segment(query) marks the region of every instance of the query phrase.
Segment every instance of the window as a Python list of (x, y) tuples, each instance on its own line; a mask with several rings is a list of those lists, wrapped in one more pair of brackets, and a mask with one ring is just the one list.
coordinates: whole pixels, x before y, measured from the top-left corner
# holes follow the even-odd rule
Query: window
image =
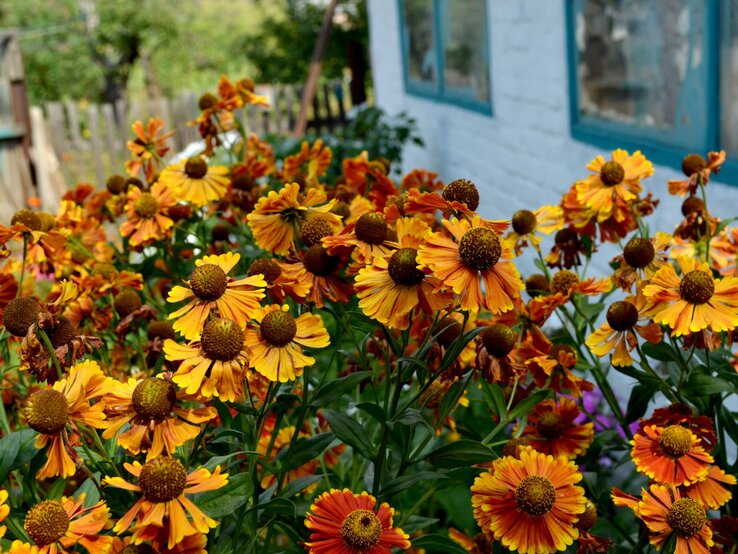
[(738, 0), (566, 0), (567, 17), (572, 131), (573, 137), (607, 148), (622, 146), (632, 150), (641, 149), (657, 162), (679, 167), (682, 156), (690, 151), (704, 154), (709, 151), (725, 149), (730, 159), (720, 176), (729, 180), (738, 179)]
[(405, 88), (410, 93), (491, 114), (491, 96), (490, 87), (486, 0), (398, 0), (399, 4), (405, 80)]

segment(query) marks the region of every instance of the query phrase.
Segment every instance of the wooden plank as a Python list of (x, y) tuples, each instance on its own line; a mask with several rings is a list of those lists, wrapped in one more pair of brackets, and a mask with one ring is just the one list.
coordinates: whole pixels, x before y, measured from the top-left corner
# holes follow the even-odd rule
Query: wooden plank
[(97, 184), (105, 183), (106, 178), (106, 173), (104, 165), (104, 152), (100, 134), (99, 123), (99, 116), (97, 104), (90, 104), (87, 111), (89, 129), (90, 131), (90, 141), (92, 162), (94, 169)]
[(71, 137), (71, 141), (75, 149), (80, 151), (86, 149), (86, 142), (81, 138), (80, 121), (76, 102), (67, 99), (64, 103), (67, 117), (69, 132), (69, 136)]
[(118, 134), (121, 146), (121, 150), (123, 153), (123, 157), (127, 157), (127, 143), (131, 134), (130, 127), (131, 123), (128, 114), (128, 104), (125, 99), (121, 98), (115, 102), (115, 115), (118, 128)]
[(285, 85), (285, 90), (284, 88), (286, 104), (285, 105), (287, 116), (287, 120), (290, 132), (293, 130), (296, 122), (296, 111), (298, 107), (297, 102), (298, 95), (295, 91), (294, 85)]
[(323, 132), (324, 126), (324, 119), (321, 112), (320, 105), (320, 100), (317, 88), (312, 97), (312, 105), (313, 115), (312, 120), (308, 119), (307, 128), (312, 128), (319, 133)]
[(50, 127), (51, 141), (58, 157), (69, 151), (69, 147), (68, 133), (64, 111), (62, 104), (58, 102), (50, 102), (46, 104), (46, 113)]
[(275, 131), (278, 135), (283, 135), (287, 133), (286, 124), (286, 120), (283, 116), (283, 112), (282, 99), (283, 101), (282, 87), (278, 85), (272, 86), (273, 94), (273, 100), (271, 112), (271, 116)]
[(115, 120), (114, 107), (111, 103), (106, 103), (101, 106), (102, 116), (105, 128), (105, 148), (110, 158), (110, 163), (109, 174), (114, 174), (119, 173), (123, 170), (119, 167), (120, 147), (119, 141), (116, 139), (117, 131), (117, 124)]
[(342, 126), (346, 124), (346, 115), (345, 104), (344, 99), (346, 98), (345, 93), (342, 82), (338, 81), (337, 83), (334, 83), (334, 90), (336, 97), (337, 106), (338, 114), (338, 120)]

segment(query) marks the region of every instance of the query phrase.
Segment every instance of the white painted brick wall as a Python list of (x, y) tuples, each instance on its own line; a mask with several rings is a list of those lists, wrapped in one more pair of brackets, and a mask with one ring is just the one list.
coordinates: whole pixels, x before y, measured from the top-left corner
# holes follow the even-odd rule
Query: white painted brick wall
[[(418, 121), (425, 148), (409, 147), (405, 155), (405, 168), (422, 167), (437, 171), (446, 182), (459, 177), (471, 179), (478, 185), (482, 199), (481, 213), (488, 218), (508, 218), (518, 209), (557, 202), (572, 182), (587, 175), (586, 164), (603, 151), (572, 139), (570, 133), (565, 21), (563, 0), (488, 0), (488, 26), (491, 42), (491, 74), (494, 115), (490, 117), (407, 94), (404, 90), (397, 0), (368, 0), (374, 81), (377, 103), (391, 114), (406, 111)], [(679, 219), (681, 199), (668, 196), (666, 184), (669, 179), (678, 177), (682, 174), (664, 166), (657, 166), (654, 175), (644, 183), (647, 191), (653, 191), (663, 203), (650, 219), (651, 229), (672, 231)], [(738, 187), (712, 182), (709, 188), (712, 212), (723, 218), (738, 215)]]

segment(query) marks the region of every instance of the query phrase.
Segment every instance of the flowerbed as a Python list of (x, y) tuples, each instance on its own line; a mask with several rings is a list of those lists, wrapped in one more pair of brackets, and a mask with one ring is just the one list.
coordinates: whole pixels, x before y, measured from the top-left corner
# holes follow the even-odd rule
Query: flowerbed
[[(342, 553), (433, 552), (642, 552), (735, 552), (738, 526), (730, 489), (735, 483), (737, 429), (730, 402), (738, 384), (733, 341), (738, 319), (738, 231), (710, 215), (706, 193), (726, 154), (684, 157), (684, 180), (652, 187), (685, 197), (682, 223), (670, 234), (650, 230), (646, 221), (659, 201), (642, 190), (654, 170), (644, 155), (620, 150), (592, 162), (556, 205), (515, 212), (509, 222), (479, 216), (480, 192), (468, 179), (443, 184), (433, 172), (418, 169), (393, 180), (390, 161), (361, 154), (341, 161), (341, 175), (326, 178), (333, 151), (318, 140), (279, 160), (271, 145), (241, 127), (237, 111), (265, 103), (246, 79), (233, 84), (223, 77), (215, 94), (202, 95), (197, 123), (204, 140), (203, 154), (167, 166), (166, 133), (160, 120), (135, 124), (127, 175), (112, 176), (101, 191), (83, 183), (65, 195), (57, 215), (26, 208), (0, 229), (3, 378), (0, 451), (2, 552), (282, 552)], [(605, 242), (621, 246), (610, 275), (589, 275), (590, 262)], [(517, 256), (532, 256), (540, 273), (521, 276), (515, 264)], [(610, 377), (616, 371), (634, 380), (629, 391), (613, 390)], [(242, 139), (226, 149), (218, 137), (235, 129)]]

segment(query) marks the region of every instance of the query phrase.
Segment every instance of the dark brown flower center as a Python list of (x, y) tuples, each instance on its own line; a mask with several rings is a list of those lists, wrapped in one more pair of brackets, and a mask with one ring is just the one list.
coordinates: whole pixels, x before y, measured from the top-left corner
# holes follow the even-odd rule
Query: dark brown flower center
[(306, 251), (303, 258), (303, 262), (307, 270), (314, 275), (319, 276), (326, 276), (332, 274), (336, 268), (339, 260), (336, 256), (331, 256), (325, 248), (320, 244), (315, 244)]
[(332, 213), (339, 216), (345, 221), (351, 215), (350, 208), (349, 204), (346, 202), (341, 200), (335, 204), (331, 210), (331, 214)]
[(246, 173), (242, 173), (237, 175), (232, 178), (232, 187), (237, 190), (248, 191), (252, 189), (256, 184), (256, 182), (252, 176)]
[(379, 543), (382, 533), (382, 523), (373, 511), (362, 509), (358, 509), (348, 514), (344, 519), (341, 525), (340, 533), (346, 545), (350, 547), (352, 551), (361, 552), (367, 551)]
[(126, 190), (131, 186), (135, 187), (139, 189), (144, 189), (144, 183), (139, 179), (135, 177), (130, 177), (126, 180), (126, 184), (125, 188)]
[(699, 533), (707, 522), (707, 518), (705, 510), (699, 503), (689, 498), (682, 498), (675, 501), (669, 509), (666, 516), (667, 525), (679, 536), (685, 538), (691, 537)]
[(681, 166), (683, 172), (685, 176), (690, 177), (694, 174), (706, 168), (707, 164), (705, 160), (701, 155), (692, 153), (694, 154), (689, 154), (683, 158)]
[(375, 245), (383, 243), (387, 238), (389, 229), (383, 214), (375, 212), (371, 213), (367, 213), (361, 216), (356, 223), (355, 232), (357, 239), (368, 244)]
[(229, 361), (234, 359), (239, 355), (243, 348), (244, 344), (244, 336), (243, 331), (236, 322), (225, 318), (218, 318), (211, 320), (205, 324), (201, 338), (201, 346), (208, 358), (221, 361)]
[(20, 224), (24, 225), (33, 231), (38, 231), (41, 227), (41, 220), (37, 213), (27, 209), (21, 209), (14, 214), (11, 219), (11, 225)]
[(624, 249), (624, 258), (627, 264), (634, 268), (641, 269), (646, 267), (655, 259), (655, 249), (652, 242), (648, 239), (637, 237), (633, 237), (626, 245)]
[(556, 233), (554, 238), (555, 244), (561, 247), (570, 244), (576, 244), (578, 237), (577, 233), (571, 228), (565, 228), (560, 230)]
[(106, 182), (106, 187), (109, 192), (114, 195), (120, 194), (126, 190), (126, 184), (127, 178), (121, 175), (111, 175)]
[(98, 275), (109, 281), (113, 279), (118, 275), (118, 271), (113, 264), (102, 262), (96, 262), (92, 269), (93, 274)]
[(227, 288), (227, 277), (223, 269), (216, 265), (207, 263), (199, 266), (191, 273), (190, 284), (193, 292), (199, 299), (209, 301), (214, 301), (220, 298), (225, 292)]
[(491, 326), (485, 331), (481, 335), (482, 344), (491, 355), (499, 358), (507, 355), (512, 351), (516, 344), (517, 339), (516, 335), (512, 329), (506, 325), (497, 323)]
[(269, 284), (273, 284), (281, 274), (281, 270), (278, 264), (272, 258), (257, 258), (252, 263), (248, 271), (248, 275), (251, 276), (259, 274), (263, 275), (265, 281)]
[(551, 291), (554, 293), (559, 293), (565, 295), (569, 293), (573, 286), (579, 283), (579, 279), (577, 275), (571, 271), (567, 270), (561, 270), (554, 275), (551, 282)]
[(63, 537), (69, 529), (70, 521), (69, 517), (61, 502), (53, 500), (49, 500), (33, 506), (26, 517), (24, 524), (24, 528), (28, 535), (35, 544), (40, 547), (46, 546), (54, 543)]
[(616, 301), (609, 307), (606, 315), (607, 321), (612, 329), (616, 331), (625, 331), (633, 328), (638, 320), (638, 311), (634, 305), (630, 302), (624, 301)]
[(148, 419), (162, 420), (170, 415), (176, 403), (176, 392), (171, 382), (167, 380), (152, 377), (143, 380), (136, 385), (132, 394), (132, 405), (137, 414), (143, 418)]
[(525, 280), (526, 291), (531, 298), (550, 292), (550, 286), (548, 280), (544, 274), (533, 274)]
[(702, 212), (704, 209), (704, 203), (698, 196), (693, 196), (686, 199), (683, 203), (681, 207), (682, 214), (686, 217), (688, 215), (692, 213)]
[(456, 201), (465, 204), (469, 210), (474, 211), (478, 208), (480, 199), (477, 187), (471, 181), (464, 179), (457, 179), (448, 184), (445, 188), (442, 193), (443, 198), (449, 202)]
[(193, 179), (201, 179), (207, 174), (208, 166), (207, 162), (202, 157), (198, 156), (194, 156), (189, 158), (186, 162), (185, 167), (185, 172), (187, 176)]
[(679, 288), (680, 297), (690, 303), (699, 305), (708, 302), (713, 296), (715, 289), (714, 281), (711, 275), (705, 271), (699, 270), (692, 270), (682, 277)]
[(416, 260), (417, 250), (413, 248), (403, 248), (394, 252), (390, 258), (388, 265), (388, 272), (393, 281), (399, 285), (408, 286), (412, 286), (417, 285), (422, 282), (425, 276), (424, 272), (417, 268), (417, 262)]
[(516, 438), (512, 438), (504, 445), (502, 450), (503, 456), (508, 456), (513, 457), (517, 459), (519, 458), (519, 449), (526, 446), (530, 445), (531, 441), (528, 437), (523, 436)]
[(28, 406), (26, 410), (26, 418), (30, 427), (39, 433), (51, 435), (60, 433), (69, 421), (69, 407), (67, 399), (62, 393), (50, 388), (48, 389), (36, 392), (30, 397)]
[(142, 467), (138, 480), (144, 498), (154, 503), (162, 503), (176, 499), (182, 494), (186, 485), (187, 474), (182, 464), (176, 459), (162, 456), (148, 462)]
[(164, 320), (154, 320), (149, 325), (147, 336), (149, 340), (153, 340), (154, 338), (167, 339), (174, 339), (175, 335), (172, 324), (168, 321)]
[(678, 425), (670, 425), (663, 429), (659, 438), (659, 444), (664, 452), (673, 457), (679, 458), (685, 455), (691, 450), (693, 441), (691, 433), (683, 427)]
[(211, 93), (207, 92), (202, 94), (198, 100), (198, 108), (202, 111), (213, 108), (217, 103), (217, 97)]
[(625, 176), (625, 171), (623, 167), (620, 163), (613, 161), (608, 161), (602, 165), (600, 172), (600, 177), (603, 183), (607, 186), (614, 186), (620, 184), (623, 180)]
[(560, 353), (564, 353), (573, 356), (576, 360), (576, 353), (574, 349), (568, 345), (564, 344), (554, 344), (550, 349), (548, 353), (549, 357), (559, 362), (560, 357)]
[(43, 232), (47, 232), (51, 231), (54, 227), (56, 223), (56, 218), (53, 214), (46, 212), (41, 211), (37, 213), (41, 223), (40, 229), (39, 230)]
[(585, 507), (585, 511), (578, 516), (579, 520), (575, 523), (575, 527), (581, 530), (588, 530), (593, 527), (597, 520), (597, 509), (595, 505), (591, 500), (587, 500)]
[(526, 477), (520, 482), (515, 491), (515, 500), (518, 508), (533, 516), (541, 516), (547, 513), (553, 508), (556, 497), (556, 491), (554, 486), (547, 478), (536, 475), (531, 475)]
[(41, 308), (38, 302), (34, 299), (30, 297), (21, 297), (11, 300), (8, 304), (3, 314), (3, 321), (6, 329), (13, 335), (17, 337), (22, 337), (26, 335), (29, 329), (36, 321)]
[(471, 229), (464, 234), (459, 244), (459, 255), (463, 263), (470, 268), (479, 271), (483, 271), (495, 265), (499, 260), (502, 253), (502, 250), (499, 238), (493, 230), (481, 227)]
[(222, 223), (218, 223), (212, 227), (211, 232), (211, 236), (213, 241), (228, 241), (230, 234), (230, 228), (228, 224)]
[(310, 247), (320, 243), (322, 238), (334, 234), (333, 227), (324, 219), (316, 217), (312, 217), (304, 221), (301, 226), (299, 236), (300, 239), (305, 246)]
[(296, 335), (297, 327), (295, 318), (288, 312), (281, 310), (276, 310), (266, 314), (262, 320), (260, 327), (262, 338), (271, 345), (277, 347), (281, 347), (291, 342)]
[(559, 414), (553, 411), (547, 411), (540, 415), (536, 427), (540, 437), (547, 439), (552, 439), (561, 436), (564, 429), (564, 425)]
[(77, 334), (77, 330), (70, 320), (63, 316), (59, 316), (56, 325), (45, 330), (52, 345), (55, 349), (66, 345), (75, 338)]
[(155, 197), (151, 193), (143, 192), (134, 202), (134, 210), (139, 217), (146, 219), (152, 219), (158, 212), (159, 208), (159, 204)]
[(133, 289), (125, 289), (117, 294), (114, 299), (114, 308), (121, 318), (124, 318), (142, 307), (142, 302), (138, 294)]
[(513, 230), (519, 235), (524, 235), (533, 231), (536, 227), (537, 223), (537, 219), (534, 213), (528, 210), (519, 210), (513, 215), (512, 222)]

